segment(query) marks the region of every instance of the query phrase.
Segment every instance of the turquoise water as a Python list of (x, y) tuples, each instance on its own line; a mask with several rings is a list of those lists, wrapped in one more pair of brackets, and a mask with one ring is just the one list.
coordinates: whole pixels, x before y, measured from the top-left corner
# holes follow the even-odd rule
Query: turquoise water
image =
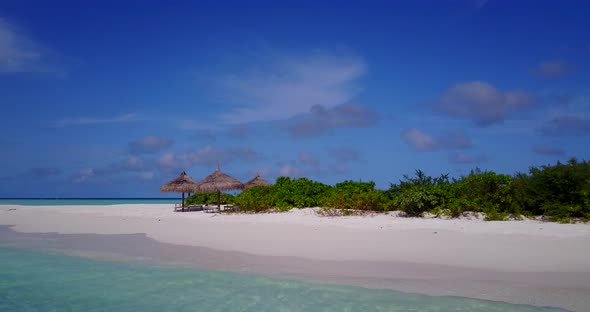
[(147, 198), (149, 199), (0, 199), (0, 205), (15, 205), (38, 206), (67, 205), (106, 205), (129, 204), (171, 204), (180, 202), (180, 198), (176, 199), (153, 199)]
[(355, 287), (315, 284), (204, 270), (151, 266), (117, 262), (106, 262), (47, 253), (6, 248), (0, 248), (0, 311), (177, 311), (363, 311), (558, 311), (562, 310), (454, 297), (437, 297)]

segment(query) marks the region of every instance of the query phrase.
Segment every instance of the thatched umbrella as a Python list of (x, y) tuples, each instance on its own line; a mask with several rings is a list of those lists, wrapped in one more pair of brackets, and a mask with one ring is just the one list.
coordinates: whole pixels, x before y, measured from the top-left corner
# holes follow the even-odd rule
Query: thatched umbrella
[(247, 189), (256, 186), (267, 186), (271, 185), (270, 183), (260, 177), (258, 173), (257, 172), (256, 177), (255, 177), (249, 181), (244, 184), (244, 189)]
[(189, 197), (191, 192), (195, 192), (198, 188), (198, 183), (189, 176), (188, 176), (184, 170), (180, 175), (180, 176), (174, 179), (163, 185), (160, 189), (161, 192), (173, 192), (177, 193), (182, 192), (182, 211), (184, 211), (184, 198), (185, 200), (184, 194), (185, 192), (189, 194)]
[(202, 193), (213, 192), (217, 192), (217, 196), (218, 208), (220, 208), (220, 195), (221, 191), (233, 190), (238, 189), (243, 189), (243, 184), (239, 181), (233, 178), (226, 174), (221, 172), (219, 166), (217, 166), (216, 170), (211, 174), (197, 183), (199, 184), (198, 191)]

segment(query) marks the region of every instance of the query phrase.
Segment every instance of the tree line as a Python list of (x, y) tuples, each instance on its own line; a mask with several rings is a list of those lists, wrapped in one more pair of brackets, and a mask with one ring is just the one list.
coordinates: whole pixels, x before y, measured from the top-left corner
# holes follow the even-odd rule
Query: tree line
[[(406, 216), (418, 217), (428, 213), (440, 216), (458, 217), (468, 212), (484, 213), (486, 220), (504, 220), (511, 218), (542, 216), (548, 220), (562, 222), (581, 220), (585, 222), (590, 221), (590, 162), (571, 159), (565, 163), (558, 162), (553, 165), (531, 167), (527, 173), (520, 172), (510, 175), (474, 169), (467, 175), (451, 179), (447, 173), (436, 177), (428, 176), (421, 170), (416, 170), (413, 176), (404, 175), (398, 183), (391, 183), (387, 190), (375, 189), (375, 183), (349, 180), (338, 183), (333, 186), (304, 178), (292, 179), (288, 177), (279, 177), (273, 186), (258, 186), (245, 190), (236, 196), (224, 193), (223, 202), (236, 204), (244, 211), (260, 212), (275, 209), (284, 211), (297, 207), (327, 207), (338, 210), (343, 214), (361, 211), (383, 212), (390, 211), (401, 211)], [(215, 199), (213, 194), (194, 194), (187, 201), (197, 203), (212, 203)]]

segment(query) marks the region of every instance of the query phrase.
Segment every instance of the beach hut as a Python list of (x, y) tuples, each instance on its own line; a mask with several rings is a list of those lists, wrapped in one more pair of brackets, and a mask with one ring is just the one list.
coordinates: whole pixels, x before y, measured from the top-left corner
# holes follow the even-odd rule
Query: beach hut
[(255, 177), (249, 181), (244, 184), (244, 189), (248, 189), (255, 186), (267, 186), (271, 185), (271, 184), (259, 176), (258, 172)]
[(198, 183), (189, 176), (188, 176), (184, 170), (180, 175), (180, 176), (174, 179), (163, 185), (160, 189), (161, 192), (167, 192), (182, 193), (182, 211), (184, 211), (184, 200), (185, 198), (184, 193), (188, 193), (190, 197), (190, 192), (195, 192), (198, 188)]
[(234, 190), (239, 189), (243, 189), (244, 185), (239, 181), (224, 173), (220, 171), (219, 164), (216, 169), (213, 173), (206, 177), (202, 180), (198, 182), (198, 192), (203, 193), (213, 192), (217, 192), (217, 197), (218, 209), (220, 209), (220, 193), (223, 191)]

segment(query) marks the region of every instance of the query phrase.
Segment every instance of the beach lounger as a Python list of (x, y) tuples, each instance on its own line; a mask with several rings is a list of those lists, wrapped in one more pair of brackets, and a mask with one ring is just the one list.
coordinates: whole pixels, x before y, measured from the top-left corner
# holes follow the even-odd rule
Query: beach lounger
[(226, 205), (224, 208), (224, 210), (237, 211), (239, 210), (239, 207), (234, 205)]
[(204, 209), (203, 205), (191, 205), (187, 207), (185, 207), (186, 212), (187, 211), (200, 211), (204, 210)]
[(207, 206), (203, 208), (203, 211), (207, 213), (215, 213), (220, 212), (220, 211), (217, 206)]

